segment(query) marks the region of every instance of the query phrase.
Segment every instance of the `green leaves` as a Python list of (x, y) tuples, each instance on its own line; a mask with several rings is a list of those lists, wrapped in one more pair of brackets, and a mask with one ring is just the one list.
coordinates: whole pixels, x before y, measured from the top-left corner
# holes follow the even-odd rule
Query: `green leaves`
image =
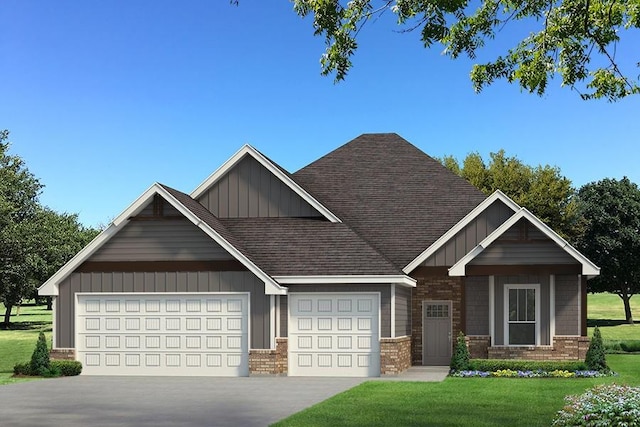
[(352, 66), (351, 58), (357, 49), (357, 35), (371, 17), (388, 11), (397, 15), (397, 21), (407, 32), (420, 28), (422, 41), (427, 48), (439, 43), (444, 46), (444, 53), (455, 59), (463, 53), (474, 60), (479, 50), (500, 34), (507, 25), (527, 29), (530, 34), (488, 62), (475, 64), (470, 74), (474, 90), (478, 92), (500, 79), (515, 83), (528, 92), (543, 95), (553, 77), (559, 77), (561, 85), (576, 90), (584, 100), (604, 98), (612, 102), (640, 92), (640, 75), (627, 64), (619, 64), (615, 54), (624, 31), (640, 28), (640, 0), (482, 0), (472, 5), (468, 0), (402, 0), (374, 2), (370, 0), (355, 0), (344, 2), (337, 0), (292, 0), (295, 12), (301, 16), (313, 15), (314, 34), (325, 37), (326, 50), (321, 59), (322, 75), (335, 74), (335, 82), (343, 80)]

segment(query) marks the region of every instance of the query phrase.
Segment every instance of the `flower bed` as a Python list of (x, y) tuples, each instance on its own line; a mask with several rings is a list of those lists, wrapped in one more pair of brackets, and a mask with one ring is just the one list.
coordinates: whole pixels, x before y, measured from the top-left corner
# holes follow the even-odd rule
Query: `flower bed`
[(515, 378), (590, 378), (605, 377), (615, 375), (612, 371), (608, 373), (590, 370), (578, 370), (574, 371), (560, 370), (547, 371), (541, 370), (519, 370), (504, 369), (500, 370), (492, 371), (468, 370), (452, 371), (449, 376), (462, 378), (479, 377), (485, 378), (488, 377)]
[(572, 426), (625, 426), (629, 427), (640, 426), (640, 387), (621, 386), (613, 384), (614, 385), (599, 385), (578, 396), (569, 396), (565, 398), (567, 404), (556, 416), (552, 425), (557, 427)]

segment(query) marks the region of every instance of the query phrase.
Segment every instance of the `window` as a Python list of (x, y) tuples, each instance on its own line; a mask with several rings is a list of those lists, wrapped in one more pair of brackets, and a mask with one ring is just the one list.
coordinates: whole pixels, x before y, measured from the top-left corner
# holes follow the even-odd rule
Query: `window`
[(505, 288), (505, 333), (508, 345), (536, 345), (538, 341), (539, 329), (539, 285), (506, 285)]

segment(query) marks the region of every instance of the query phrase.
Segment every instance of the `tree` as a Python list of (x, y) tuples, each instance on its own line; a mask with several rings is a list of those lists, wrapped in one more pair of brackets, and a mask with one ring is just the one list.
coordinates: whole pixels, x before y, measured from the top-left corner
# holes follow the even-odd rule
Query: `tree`
[(608, 370), (608, 366), (606, 362), (606, 357), (602, 337), (598, 326), (596, 326), (585, 357), (585, 362), (590, 370), (594, 370), (604, 372)]
[(578, 192), (578, 202), (582, 232), (578, 242), (578, 249), (602, 269), (599, 276), (588, 281), (589, 292), (611, 292), (616, 294), (623, 300), (626, 322), (634, 324), (630, 304), (631, 297), (640, 292), (640, 189), (625, 176), (622, 180), (606, 179), (584, 185)]
[(573, 198), (575, 192), (570, 180), (562, 175), (559, 168), (546, 165), (533, 167), (526, 165), (516, 157), (508, 157), (503, 149), (495, 153), (490, 153), (490, 160), (487, 166), (481, 155), (476, 152), (468, 154), (461, 166), (453, 156), (446, 156), (440, 160), (442, 164), (455, 173), (466, 179), (472, 184), (488, 195), (499, 189), (516, 202), (529, 210), (558, 233), (571, 240), (576, 236), (576, 207)]
[(406, 31), (420, 30), (422, 43), (428, 48), (439, 42), (444, 46), (444, 52), (453, 59), (465, 54), (473, 60), (486, 42), (502, 36), (511, 45), (513, 35), (504, 31), (505, 27), (525, 30), (529, 35), (489, 62), (474, 65), (471, 72), (473, 87), (478, 92), (498, 79), (505, 79), (532, 93), (544, 94), (550, 79), (556, 75), (561, 76), (562, 84), (576, 90), (584, 100), (603, 98), (614, 101), (640, 92), (640, 77), (636, 77), (627, 67), (638, 66), (621, 63), (615, 55), (624, 30), (640, 29), (640, 8), (636, 0), (577, 0), (525, 1), (483, 0), (473, 3), (467, 0), (436, 0), (432, 1), (410, 0), (356, 0), (352, 1), (326, 0), (292, 0), (295, 12), (302, 17), (313, 15), (314, 35), (325, 37), (326, 51), (321, 57), (322, 75), (334, 73), (336, 81), (344, 80), (352, 65), (351, 58), (357, 49), (357, 37), (367, 22), (385, 13), (395, 13), (399, 25)]

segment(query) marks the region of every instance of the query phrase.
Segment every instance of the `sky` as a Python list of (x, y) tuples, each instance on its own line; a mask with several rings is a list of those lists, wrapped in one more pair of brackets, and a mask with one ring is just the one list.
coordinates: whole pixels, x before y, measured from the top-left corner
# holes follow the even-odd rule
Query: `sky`
[[(472, 62), (465, 58), (452, 60), (442, 55), (440, 45), (425, 50), (417, 33), (400, 33), (389, 15), (371, 22), (360, 33), (359, 48), (346, 81), (334, 85), (333, 78), (321, 76), (319, 59), (324, 50), (324, 40), (313, 36), (312, 21), (297, 16), (288, 0), (243, 0), (235, 7), (226, 0), (146, 0), (126, 1), (54, 0), (1, 0), (0, 13), (0, 129), (10, 130), (11, 154), (19, 155), (45, 186), (40, 201), (58, 212), (76, 213), (86, 226), (101, 226), (112, 220), (156, 181), (189, 193), (247, 142), (292, 173), (363, 133), (396, 132), (434, 158), (450, 154), (460, 159), (475, 151), (486, 157), (501, 149), (530, 165), (555, 165), (578, 188), (588, 182), (625, 176), (640, 184), (638, 130), (640, 95), (614, 103), (581, 100), (576, 92), (560, 86), (560, 79), (551, 80), (549, 92), (541, 98), (523, 91), (502, 81), (476, 95), (469, 79)], [(504, 32), (480, 54), (490, 59), (518, 35)]]

